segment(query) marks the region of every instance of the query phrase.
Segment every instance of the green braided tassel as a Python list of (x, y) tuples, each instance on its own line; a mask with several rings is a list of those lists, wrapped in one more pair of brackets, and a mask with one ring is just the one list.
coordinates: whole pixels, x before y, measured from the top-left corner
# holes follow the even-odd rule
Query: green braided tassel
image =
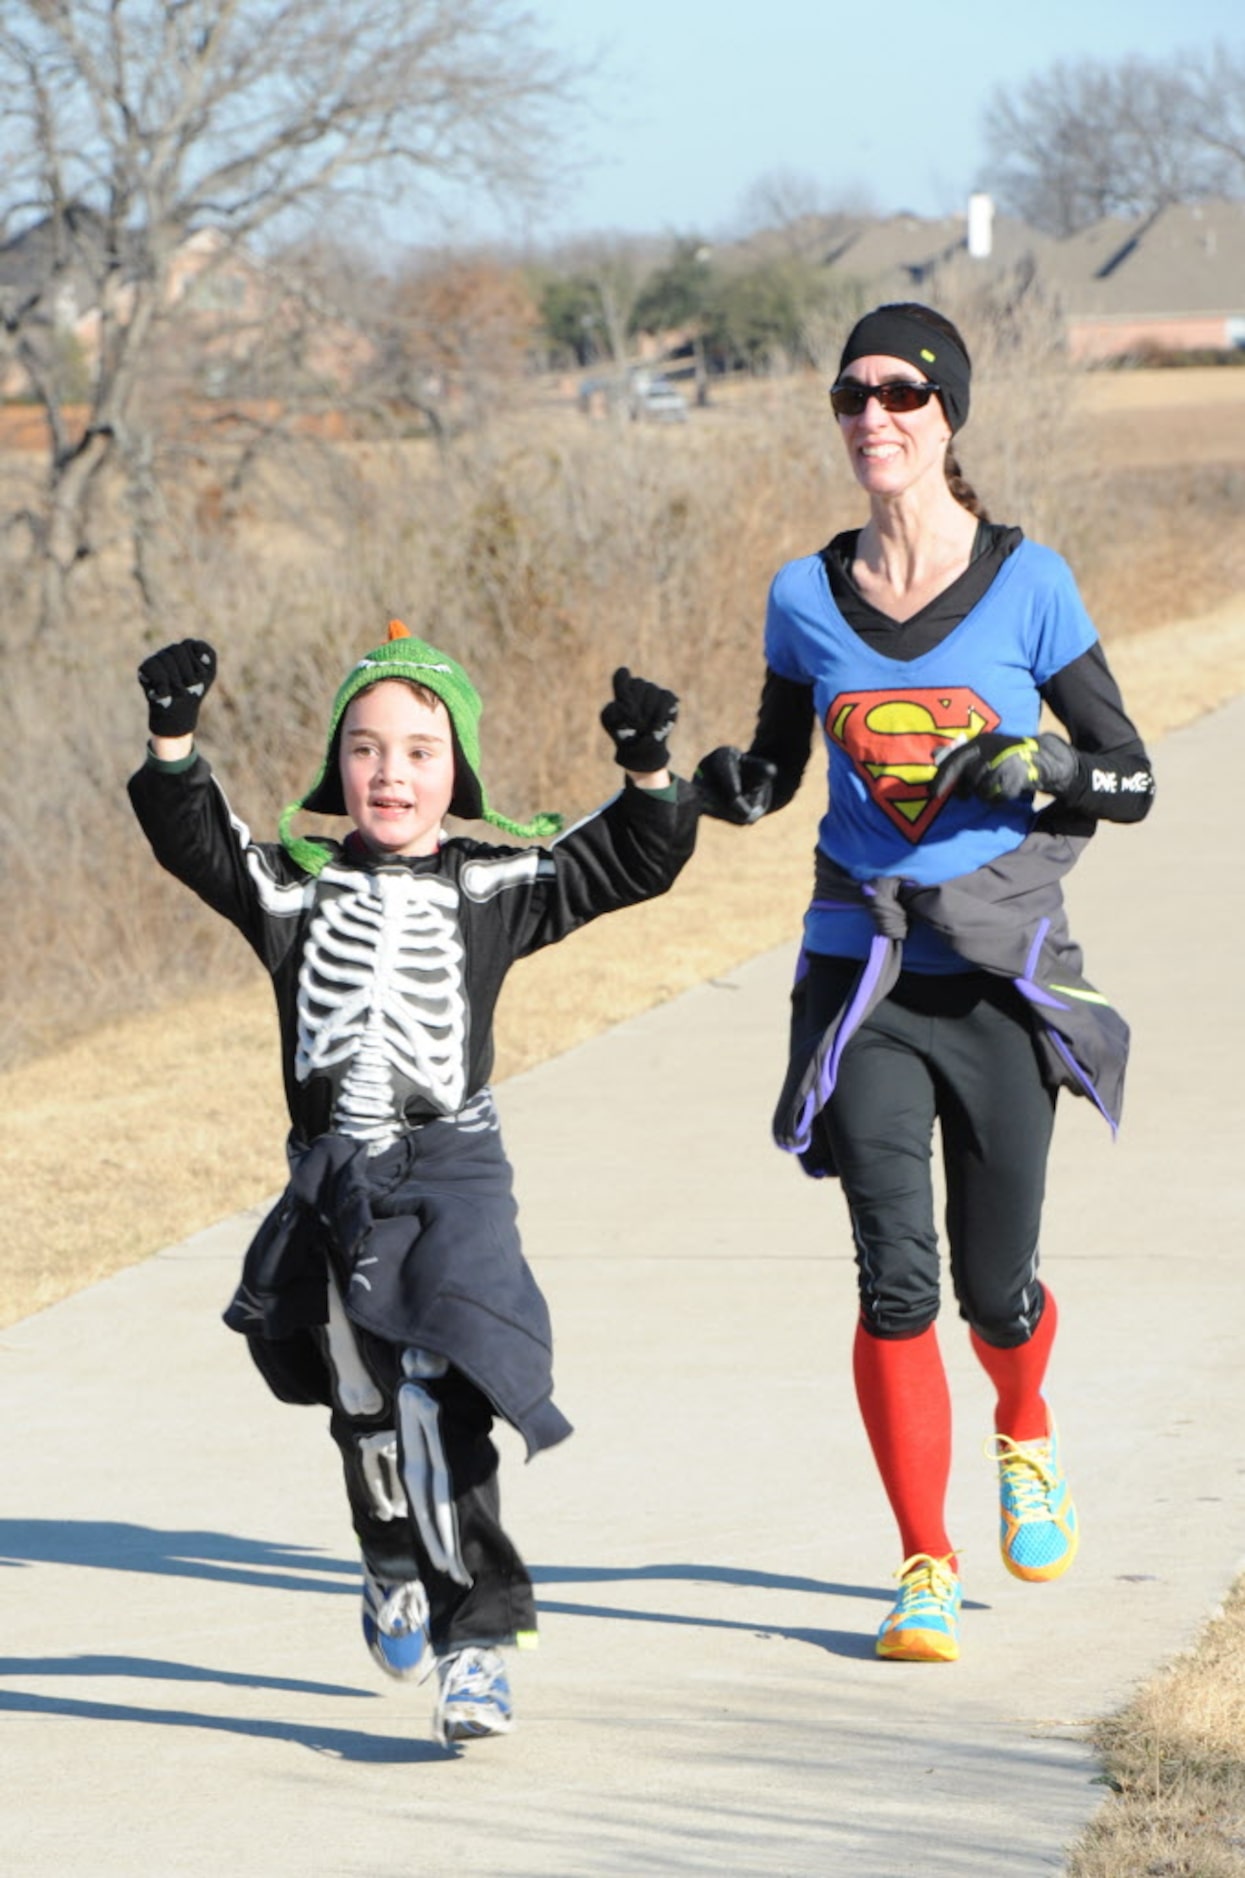
[(519, 839), (541, 839), (556, 836), (565, 825), (565, 818), (557, 812), (540, 812), (527, 823), (512, 820), (490, 809), (486, 809), (482, 819)]
[(332, 857), (333, 845), (322, 838), (312, 837), (295, 837), (290, 831), (294, 816), (301, 807), (301, 802), (297, 801), (286, 806), (281, 815), (278, 826), (279, 837), (282, 845), (296, 865), (313, 878), (318, 878)]

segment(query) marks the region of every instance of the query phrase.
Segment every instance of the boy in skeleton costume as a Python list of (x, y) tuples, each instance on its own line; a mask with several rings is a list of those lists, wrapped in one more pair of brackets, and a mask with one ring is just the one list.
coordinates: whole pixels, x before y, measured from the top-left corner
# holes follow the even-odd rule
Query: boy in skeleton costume
[[(189, 639), (153, 655), (139, 667), (152, 732), (147, 761), (129, 782), (130, 799), (159, 862), (240, 930), (272, 974), (289, 1113), (290, 1185), (253, 1240), (225, 1323), (244, 1334), (265, 1380), (281, 1400), (327, 1405), (363, 1559), (363, 1631), (381, 1668), (405, 1680), (439, 1670), (436, 1734), (449, 1742), (510, 1728), (510, 1695), (498, 1645), (535, 1641), (531, 1578), (501, 1525), (492, 1419), (499, 1413), (523, 1435), (529, 1456), (571, 1432), (553, 1399), (548, 1309), (520, 1249), (510, 1175), (489, 1086), (494, 1005), (509, 965), (601, 915), (667, 891), (693, 850), (697, 812), (694, 789), (668, 773), (666, 739), (678, 711), (674, 695), (620, 670), (601, 718), (627, 779), (613, 799), (546, 849), (497, 846), (443, 832), (446, 812), (529, 838), (557, 833), (558, 816), (514, 824), (490, 808), (479, 774), (479, 697), (459, 664), (392, 623), (389, 640), (360, 659), (336, 693), (322, 769), (308, 794), (283, 812), (278, 843), (258, 843), (232, 810), (193, 738), (200, 705), (216, 674), (212, 647)], [(354, 826), (342, 842), (292, 833), (297, 810), (348, 816)]]

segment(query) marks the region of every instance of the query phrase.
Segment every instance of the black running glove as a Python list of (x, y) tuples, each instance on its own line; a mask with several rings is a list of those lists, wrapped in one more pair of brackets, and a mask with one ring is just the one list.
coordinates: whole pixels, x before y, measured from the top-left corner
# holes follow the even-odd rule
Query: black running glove
[(711, 817), (740, 826), (750, 825), (767, 813), (771, 805), (776, 766), (767, 760), (749, 755), (732, 746), (721, 746), (704, 757), (697, 767), (694, 777), (703, 812)]
[(194, 732), (200, 707), (216, 676), (216, 654), (211, 645), (201, 640), (187, 639), (166, 647), (143, 660), (138, 669), (138, 678), (148, 702), (148, 727), (151, 734), (165, 737), (178, 737)]
[(976, 795), (989, 802), (1014, 801), (1034, 794), (1038, 789), (1057, 797), (1067, 794), (1080, 775), (1076, 753), (1064, 739), (1052, 733), (1020, 738), (1001, 732), (984, 732), (964, 743), (949, 747), (939, 759), (933, 794), (940, 799), (953, 792), (964, 797)]
[(678, 716), (678, 699), (674, 693), (646, 680), (633, 676), (627, 668), (619, 668), (613, 675), (614, 699), (600, 712), (600, 722), (615, 743), (614, 760), (628, 771), (650, 774), (666, 769), (669, 761), (667, 739)]

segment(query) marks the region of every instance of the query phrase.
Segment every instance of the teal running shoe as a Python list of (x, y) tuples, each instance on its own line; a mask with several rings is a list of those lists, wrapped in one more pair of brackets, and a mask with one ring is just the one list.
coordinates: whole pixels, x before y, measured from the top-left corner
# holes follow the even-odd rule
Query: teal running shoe
[(959, 1619), (962, 1597), (960, 1584), (950, 1556), (940, 1559), (919, 1552), (905, 1560), (895, 1575), (902, 1586), (894, 1607), (881, 1626), (876, 1643), (876, 1653), (883, 1659), (916, 1662), (954, 1662), (959, 1656)]
[(1073, 1562), (1079, 1545), (1079, 1525), (1068, 1483), (1059, 1458), (1057, 1435), (1053, 1425), (1046, 1439), (1019, 1442), (998, 1433), (987, 1443), (986, 1452), (998, 1464), (1000, 1504), (1000, 1547), (1004, 1565), (1013, 1576), (1028, 1582), (1048, 1582), (1061, 1576)]

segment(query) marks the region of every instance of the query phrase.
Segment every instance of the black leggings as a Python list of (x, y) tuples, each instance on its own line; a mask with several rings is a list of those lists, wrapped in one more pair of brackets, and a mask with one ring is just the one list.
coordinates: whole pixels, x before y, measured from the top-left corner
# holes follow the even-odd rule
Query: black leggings
[[(1037, 1278), (1039, 1230), (1056, 1093), (1045, 1083), (1019, 993), (1005, 980), (980, 972), (949, 975), (902, 973), (894, 989), (849, 1042), (823, 1120), (851, 1215), (864, 1324), (875, 1337), (900, 1338), (917, 1334), (934, 1321), (939, 1309), (939, 1259), (931, 1169), (933, 1128), (939, 1123), (946, 1188), (946, 1226), (951, 1278), (961, 1315), (986, 1342), (1005, 1349), (1028, 1341), (1041, 1314), (1042, 1290)], [(812, 956), (808, 984), (809, 1016), (825, 1025), (838, 1010), (859, 969), (854, 961)]]

